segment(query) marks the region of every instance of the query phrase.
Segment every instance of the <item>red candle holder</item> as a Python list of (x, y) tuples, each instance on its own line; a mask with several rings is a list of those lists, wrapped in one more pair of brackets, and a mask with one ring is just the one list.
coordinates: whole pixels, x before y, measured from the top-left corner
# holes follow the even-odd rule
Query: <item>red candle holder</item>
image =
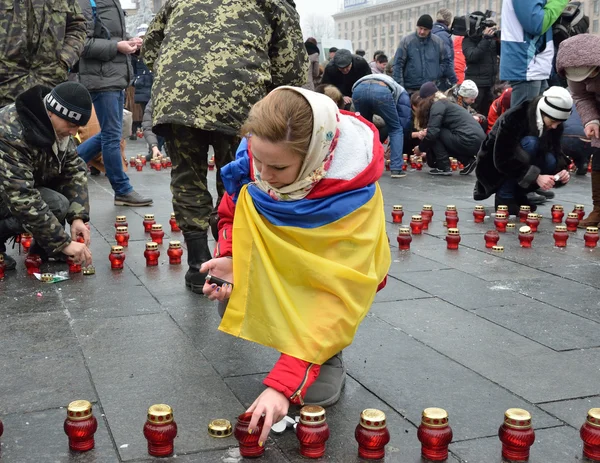
[(355, 430), (355, 438), (358, 444), (358, 454), (360, 458), (368, 460), (379, 460), (385, 458), (385, 446), (390, 442), (390, 435), (387, 426), (385, 412), (375, 409), (364, 409), (361, 414), (359, 423)]
[(182, 250), (180, 241), (169, 241), (169, 247), (167, 253), (169, 257), (169, 265), (177, 265), (181, 264), (181, 259), (183, 254), (183, 250)]
[(174, 440), (177, 435), (177, 426), (174, 420), (172, 408), (168, 405), (164, 404), (156, 404), (149, 407), (147, 415), (147, 420), (144, 426), (143, 431), (144, 435), (148, 442), (148, 452), (151, 456), (162, 457), (168, 456), (172, 454), (174, 450)]
[(165, 159), (167, 160), (167, 167), (170, 168), (172, 167), (172, 161), (170, 157), (166, 157)]
[(128, 224), (127, 219), (125, 215), (117, 215), (119, 216), (116, 216), (114, 227), (115, 225), (115, 229), (119, 227), (128, 227)]
[(553, 234), (553, 237), (555, 241), (555, 246), (558, 247), (566, 247), (567, 245), (567, 241), (569, 237), (569, 235), (567, 232), (567, 227), (563, 225), (559, 225), (555, 227), (555, 230)]
[(296, 435), (300, 444), (300, 454), (305, 457), (315, 459), (322, 457), (325, 453), (325, 446), (330, 434), (330, 430), (326, 420), (325, 408), (314, 405), (306, 405), (300, 411), (300, 420), (296, 428)]
[(154, 168), (156, 171), (160, 171), (162, 167), (161, 160), (162, 159), (155, 159), (154, 164)]
[(67, 259), (67, 263), (69, 268), (69, 273), (79, 273), (83, 270), (81, 264), (76, 264), (73, 258), (72, 257), (68, 257)]
[(152, 241), (160, 245), (163, 243), (163, 239), (165, 234), (162, 228), (162, 224), (153, 224), (151, 228), (150, 234), (151, 238)]
[(262, 428), (264, 424), (264, 417), (261, 416), (251, 435), (248, 431), (250, 423), (252, 417), (252, 413), (244, 413), (239, 415), (234, 429), (234, 437), (238, 440), (239, 444), (240, 455), (243, 457), (253, 458), (262, 456), (265, 450), (264, 445), (259, 445), (259, 439), (262, 432)]
[(398, 231), (398, 235), (397, 239), (400, 251), (406, 251), (410, 249), (410, 245), (412, 241), (411, 230), (407, 227), (401, 227)]
[(497, 231), (502, 233), (506, 232), (506, 228), (508, 223), (507, 213), (496, 213), (495, 219), (494, 220), (494, 224), (496, 228)]
[(457, 225), (459, 220), (457, 211), (455, 205), (447, 205), (445, 213), (446, 221), (446, 226), (449, 228), (457, 228)]
[(484, 234), (485, 246), (486, 248), (490, 249), (497, 244), (500, 238), (499, 233), (495, 230), (489, 230)]
[(484, 223), (485, 217), (485, 210), (484, 206), (480, 205), (476, 205), (475, 208), (473, 212), (474, 222), (477, 223)]
[(405, 162), (402, 166), (402, 171), (407, 171), (407, 163)]
[(143, 160), (137, 159), (136, 161), (135, 168), (136, 166), (136, 171), (141, 172), (139, 171), (143, 171), (143, 167), (144, 165), (142, 161)]
[(208, 161), (208, 169), (209, 171), (213, 171), (215, 168), (215, 160), (213, 155)]
[(417, 156), (415, 155), (411, 155), (410, 157), (410, 161), (411, 169), (416, 169), (416, 162)]
[(145, 214), (144, 217), (143, 223), (144, 231), (148, 234), (151, 230), (153, 225), (156, 223), (154, 214)]
[(592, 227), (587, 227), (584, 236), (585, 247), (594, 248), (596, 247), (599, 239), (598, 228), (599, 227), (595, 227), (591, 226)]
[(387, 159), (385, 161), (385, 171), (391, 171), (391, 160)]
[(569, 213), (566, 220), (565, 221), (565, 225), (567, 226), (567, 230), (571, 232), (576, 232), (580, 221), (578, 217), (577, 213), (573, 212), (574, 213)]
[(141, 154), (140, 153), (137, 157), (139, 158), (137, 159), (141, 161), (143, 166), (146, 166), (147, 164), (147, 160), (145, 155)]
[(97, 421), (92, 412), (92, 404), (86, 400), (77, 400), (70, 403), (67, 408), (67, 416), (64, 422), (64, 431), (68, 437), (70, 449), (75, 451), (84, 452), (93, 449), (95, 444), (94, 435), (97, 429)]
[(32, 275), (35, 273), (41, 273), (40, 271), (42, 260), (40, 256), (36, 254), (27, 254), (25, 261), (25, 265), (27, 269), (27, 274)]
[(29, 252), (30, 249), (33, 243), (33, 237), (31, 233), (26, 233), (26, 232), (21, 234), (21, 244), (25, 253)]
[(402, 205), (394, 205), (393, 208), (392, 213), (392, 217), (393, 223), (402, 223), (403, 218), (404, 214), (403, 207)]
[(551, 209), (552, 223), (562, 223), (564, 216), (564, 209), (562, 205), (553, 205)]
[(128, 244), (130, 237), (127, 226), (120, 226), (116, 228), (116, 232), (115, 239), (118, 245), (122, 246), (123, 247), (128, 247)]
[(502, 457), (511, 461), (527, 461), (530, 453), (530, 448), (533, 444), (535, 440), (535, 434), (531, 424), (531, 414), (525, 410), (514, 408), (510, 408), (505, 413), (504, 422), (499, 429), (499, 438), (502, 444)]
[(169, 222), (171, 228), (171, 232), (180, 232), (181, 230), (178, 225), (176, 219), (175, 214), (176, 213), (172, 212), (170, 217)]
[(448, 446), (452, 440), (453, 434), (448, 422), (448, 415), (446, 411), (440, 408), (426, 408), (422, 414), (422, 420), (417, 432), (417, 436), (422, 445), (422, 457), (431, 461), (445, 461), (448, 457)]
[[(3, 254), (0, 254), (0, 280), (3, 280), (5, 276), (6, 266)], [(1, 432), (0, 434), (1, 436)]]
[(158, 259), (160, 255), (160, 251), (158, 249), (158, 244), (155, 242), (147, 242), (146, 245), (146, 249), (144, 252), (144, 256), (146, 259), (146, 266), (158, 266)]
[(419, 157), (417, 160), (416, 158), (415, 167), (417, 171), (422, 171), (423, 166), (423, 162), (421, 158)]
[(116, 245), (111, 246), (111, 251), (109, 255), (109, 260), (111, 263), (111, 269), (115, 270), (116, 269), (123, 269), (124, 263), (126, 257), (122, 246)]
[(526, 248), (531, 248), (532, 246), (532, 242), (534, 238), (534, 236), (529, 226), (522, 226), (524, 227), (520, 227), (518, 236), (520, 243), (521, 247)]
[(588, 411), (586, 421), (580, 429), (580, 436), (583, 442), (583, 456), (594, 462), (600, 461), (600, 408), (593, 408)]
[(458, 168), (458, 162), (455, 158), (451, 158), (450, 161), (450, 166), (452, 171), (456, 171)]
[(421, 213), (423, 224), (423, 230), (427, 230), (430, 222), (432, 221), (432, 218), (434, 214), (433, 209), (431, 205), (423, 205)]
[(528, 205), (522, 205), (520, 206), (519, 215), (519, 221), (522, 223), (526, 223), (526, 222), (528, 215), (531, 211), (531, 207)]
[(501, 213), (507, 214), (506, 215), (507, 218), (509, 215), (508, 206), (506, 205), (498, 205), (497, 207), (496, 214)]
[(136, 157), (132, 156), (131, 158), (130, 156), (130, 160), (129, 163), (130, 167), (135, 167), (137, 159)]
[(413, 235), (414, 234), (422, 234), (423, 226), (422, 217), (419, 215), (413, 215), (411, 218), (410, 227)]
[(447, 245), (447, 249), (452, 250), (456, 250), (459, 248), (459, 244), (461, 240), (459, 229), (455, 228), (449, 228), (448, 233), (446, 237)]
[(530, 228), (532, 233), (533, 233), (537, 232), (540, 221), (537, 213), (530, 213), (527, 218), (526, 223)]
[(573, 210), (572, 212), (576, 213), (579, 221), (583, 220), (583, 219), (585, 215), (585, 206), (580, 204), (576, 205), (575, 205)]
[(168, 165), (168, 163), (167, 158), (162, 158), (160, 162), (161, 162), (161, 166), (163, 169), (167, 169)]

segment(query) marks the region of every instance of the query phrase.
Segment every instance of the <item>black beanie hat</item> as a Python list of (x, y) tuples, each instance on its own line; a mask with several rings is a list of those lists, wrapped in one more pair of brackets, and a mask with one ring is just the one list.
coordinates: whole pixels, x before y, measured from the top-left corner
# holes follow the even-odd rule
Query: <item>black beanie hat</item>
[(427, 14), (425, 14), (420, 17), (417, 22), (417, 27), (422, 27), (431, 30), (433, 27), (433, 20), (431, 16)]
[(92, 110), (92, 102), (90, 94), (84, 86), (76, 82), (66, 82), (58, 85), (49, 93), (45, 96), (45, 103), (47, 110), (55, 114), (66, 121), (71, 122), (79, 126), (83, 126), (87, 124), (91, 116)]

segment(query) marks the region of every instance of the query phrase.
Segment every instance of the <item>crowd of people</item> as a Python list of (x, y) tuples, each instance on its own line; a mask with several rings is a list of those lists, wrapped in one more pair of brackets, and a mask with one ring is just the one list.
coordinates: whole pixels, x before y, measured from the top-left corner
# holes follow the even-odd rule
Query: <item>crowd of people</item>
[[(459, 38), (451, 36), (452, 12), (446, 9), (418, 18), (414, 31), (403, 37), (392, 60), (379, 50), (368, 63), (363, 50), (329, 49), (329, 61), (322, 68), (316, 39), (304, 40), (293, 0), (225, 4), (216, 0), (167, 1), (149, 24), (129, 37), (120, 4), (111, 0), (64, 0), (65, 10), (27, 0), (16, 1), (20, 6), (0, 17), (0, 184), (0, 249), (9, 270), (17, 264), (6, 252), (6, 242), (21, 233), (32, 232), (36, 243), (32, 251), (45, 258), (91, 264), (87, 164), (100, 154), (118, 206), (148, 206), (153, 201), (135, 192), (122, 164), (124, 90), (134, 84), (134, 100), (144, 107), (143, 127), (152, 157), (165, 148), (172, 160), (171, 188), (175, 215), (187, 246), (188, 268), (184, 281), (191, 290), (219, 302), (223, 331), (277, 349), (282, 355), (264, 382), (266, 389), (248, 409), (253, 413), (250, 429), (263, 417), (262, 446), (272, 425), (286, 414), (290, 403), (335, 404), (346, 379), (342, 350), (350, 344), (377, 291), (385, 285), (390, 259), (381, 192), (377, 182), (385, 170), (383, 141), (388, 140), (391, 178), (405, 177), (404, 153), (423, 158), (435, 176), (451, 177), (450, 157), (463, 163), (462, 175), (476, 174), (475, 201), (494, 196), (496, 204), (506, 204), (513, 215), (521, 204), (532, 206), (553, 196), (551, 190), (569, 182), (569, 153), (581, 174), (586, 172), (588, 160), (600, 146), (600, 37), (581, 33), (554, 47), (552, 28), (568, 0), (503, 0), (502, 36), (494, 26), (479, 27), (486, 15), (478, 11), (469, 14), (476, 31)], [(581, 226), (600, 224), (600, 155), (592, 157), (592, 195), (594, 208)], [(214, 200), (207, 187), (208, 146), (214, 149), (218, 197)], [(76, 147), (73, 135), (96, 118), (100, 131)], [(553, 71), (566, 80), (568, 87), (546, 85)], [(213, 251), (207, 243), (210, 230), (218, 243)], [(205, 280), (208, 274), (225, 281), (221, 285)]]

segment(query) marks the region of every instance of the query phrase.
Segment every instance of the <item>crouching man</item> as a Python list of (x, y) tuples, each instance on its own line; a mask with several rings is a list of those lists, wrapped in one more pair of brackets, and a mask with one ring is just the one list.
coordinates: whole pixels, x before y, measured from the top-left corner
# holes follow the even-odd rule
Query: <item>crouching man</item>
[[(63, 255), (72, 257), (77, 264), (90, 265), (92, 257), (89, 248), (90, 234), (85, 224), (89, 219), (89, 209), (86, 166), (77, 153), (73, 137), (79, 127), (87, 123), (91, 115), (92, 101), (88, 91), (79, 83), (65, 82), (52, 89), (38, 84), (19, 95), (14, 103), (0, 109), (0, 251), (4, 256), (7, 269), (15, 269), (15, 260), (6, 255), (6, 240), (20, 233), (29, 231), (36, 241), (30, 252), (38, 254), (44, 259), (59, 258)], [(70, 237), (64, 227), (65, 221), (70, 224)], [(75, 242), (77, 236), (83, 237), (84, 243)]]

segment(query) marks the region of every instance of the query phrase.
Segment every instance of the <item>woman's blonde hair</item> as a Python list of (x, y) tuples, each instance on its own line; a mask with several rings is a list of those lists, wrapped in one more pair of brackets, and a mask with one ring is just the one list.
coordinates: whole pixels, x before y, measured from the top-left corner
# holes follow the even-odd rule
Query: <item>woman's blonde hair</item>
[(312, 136), (313, 128), (313, 119), (312, 108), (306, 99), (298, 92), (286, 89), (282, 89), (273, 92), (261, 100), (253, 106), (246, 121), (241, 130), (241, 136), (252, 135), (272, 143), (282, 143), (288, 149), (304, 158), (308, 151)]

